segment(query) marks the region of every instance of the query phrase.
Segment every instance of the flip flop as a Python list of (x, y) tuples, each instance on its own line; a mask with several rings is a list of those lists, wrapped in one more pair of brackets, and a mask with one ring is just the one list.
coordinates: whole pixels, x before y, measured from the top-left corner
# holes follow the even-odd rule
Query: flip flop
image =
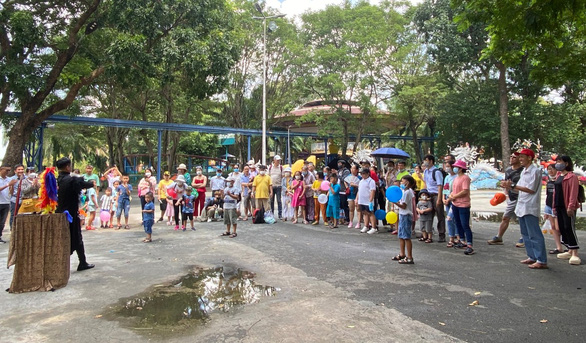
[(220, 235), (222, 236), (230, 236), (231, 235), (230, 232), (224, 232), (224, 233)]
[(152, 239), (143, 239), (142, 243), (143, 242), (144, 243), (148, 243), (152, 242)]
[(537, 262), (534, 263), (529, 265), (528, 267), (532, 269), (548, 269), (548, 268), (547, 264), (544, 264)]

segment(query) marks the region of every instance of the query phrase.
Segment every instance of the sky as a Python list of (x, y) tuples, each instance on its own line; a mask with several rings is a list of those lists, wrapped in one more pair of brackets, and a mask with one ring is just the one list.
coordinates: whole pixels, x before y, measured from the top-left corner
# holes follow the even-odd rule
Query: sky
[[(341, 4), (344, 0), (266, 0), (267, 6), (279, 10), (280, 13), (285, 14), (289, 17), (294, 17), (300, 15), (308, 10), (315, 11), (323, 9), (328, 5), (333, 4)], [(378, 4), (383, 0), (367, 0), (372, 4)], [(413, 4), (417, 4), (422, 2), (424, 0), (408, 0)]]

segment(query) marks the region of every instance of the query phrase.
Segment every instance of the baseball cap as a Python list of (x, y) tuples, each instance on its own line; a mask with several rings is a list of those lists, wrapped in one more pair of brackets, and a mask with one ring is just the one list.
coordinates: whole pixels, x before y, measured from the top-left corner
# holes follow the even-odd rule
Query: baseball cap
[(274, 158), (274, 160), (281, 160), (281, 157), (279, 155), (275, 155)]
[(530, 149), (525, 149), (527, 148), (520, 150), (519, 154), (522, 154), (527, 156), (534, 160), (535, 157), (535, 153)]
[(169, 171), (165, 171), (164, 174), (165, 175), (169, 176), (170, 174), (170, 172)]

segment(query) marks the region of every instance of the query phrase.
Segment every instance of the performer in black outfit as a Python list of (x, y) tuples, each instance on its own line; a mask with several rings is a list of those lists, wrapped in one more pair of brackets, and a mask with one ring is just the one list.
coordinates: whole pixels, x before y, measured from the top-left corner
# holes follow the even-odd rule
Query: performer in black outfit
[(87, 263), (81, 230), (80, 220), (78, 215), (79, 205), (79, 196), (82, 189), (92, 188), (94, 183), (84, 181), (83, 177), (74, 177), (70, 175), (71, 171), (71, 159), (64, 157), (56, 162), (59, 173), (57, 180), (58, 186), (58, 203), (56, 213), (62, 213), (67, 210), (74, 220), (69, 224), (71, 243), (70, 255), (76, 250), (79, 260), (79, 264), (77, 270), (81, 271), (93, 268), (96, 265)]

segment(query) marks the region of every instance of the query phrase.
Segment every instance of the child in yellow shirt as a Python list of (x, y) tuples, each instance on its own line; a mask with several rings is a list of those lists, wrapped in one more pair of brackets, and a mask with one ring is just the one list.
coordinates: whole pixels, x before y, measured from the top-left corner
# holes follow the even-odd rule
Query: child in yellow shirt
[(314, 192), (314, 196), (315, 212), (314, 221), (312, 225), (319, 225), (320, 212), (326, 226), (328, 225), (326, 214), (327, 202), (324, 204), (319, 203), (318, 198), (319, 195), (328, 193), (326, 191), (322, 191), (321, 188), (322, 183), (324, 180), (324, 176), (323, 172), (318, 172), (316, 181), (312, 184), (312, 188)]

